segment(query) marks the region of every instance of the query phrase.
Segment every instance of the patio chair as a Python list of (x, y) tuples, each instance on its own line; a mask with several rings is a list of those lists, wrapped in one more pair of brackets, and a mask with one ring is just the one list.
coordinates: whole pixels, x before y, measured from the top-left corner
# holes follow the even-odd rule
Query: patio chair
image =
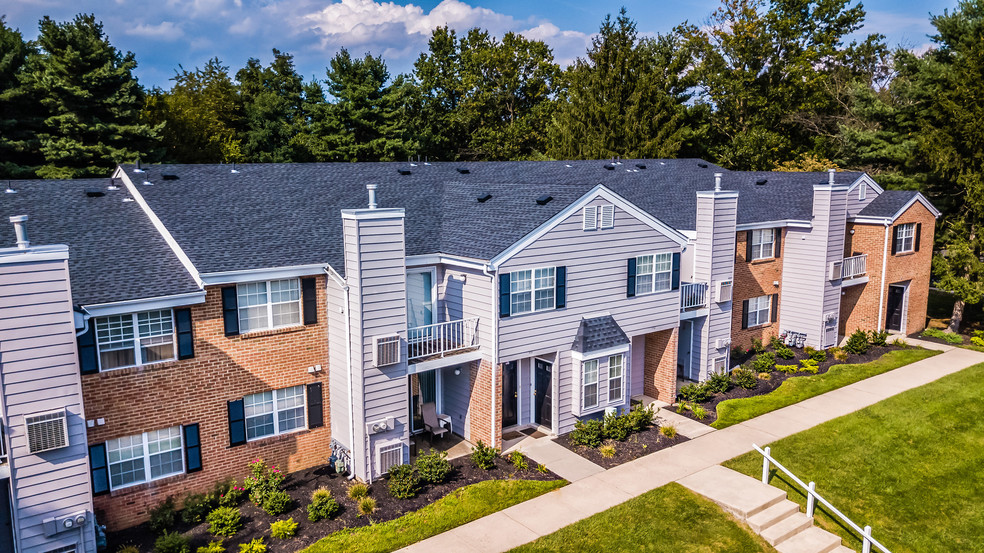
[(432, 440), (436, 436), (441, 437), (449, 431), (441, 425), (436, 410), (436, 404), (432, 402), (422, 404), (422, 411), (425, 430), (429, 432)]

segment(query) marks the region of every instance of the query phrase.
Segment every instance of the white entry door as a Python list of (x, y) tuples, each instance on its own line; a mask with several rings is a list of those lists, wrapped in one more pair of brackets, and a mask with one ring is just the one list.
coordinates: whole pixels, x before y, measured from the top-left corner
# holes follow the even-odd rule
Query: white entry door
[(412, 328), (434, 324), (435, 296), (434, 284), (435, 276), (433, 269), (427, 269), (422, 271), (412, 271), (407, 273), (407, 309), (408, 327)]

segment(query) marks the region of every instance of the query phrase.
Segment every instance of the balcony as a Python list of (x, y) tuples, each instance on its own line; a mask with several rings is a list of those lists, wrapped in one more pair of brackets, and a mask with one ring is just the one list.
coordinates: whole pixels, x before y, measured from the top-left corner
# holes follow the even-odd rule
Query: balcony
[[(479, 348), (478, 337), (478, 329), (479, 317), (444, 322), (409, 328), (407, 336), (408, 348), (408, 363), (415, 364), (436, 361), (470, 352), (477, 352)], [(466, 359), (453, 359), (455, 363)], [(438, 363), (443, 366), (448, 363)]]
[(708, 299), (708, 283), (698, 282), (696, 283), (682, 283), (680, 287), (681, 295), (681, 310), (685, 310), (706, 307)]
[(867, 254), (862, 254), (844, 258), (842, 266), (842, 286), (849, 286), (853, 284), (859, 284), (868, 280), (862, 277), (866, 274), (866, 268)]

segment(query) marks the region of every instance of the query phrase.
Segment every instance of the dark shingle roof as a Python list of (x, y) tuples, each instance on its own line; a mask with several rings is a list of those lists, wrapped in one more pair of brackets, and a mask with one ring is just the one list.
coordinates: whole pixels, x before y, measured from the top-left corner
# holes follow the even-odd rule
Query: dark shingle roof
[(608, 349), (629, 343), (629, 339), (611, 315), (586, 319), (582, 319), (571, 350), (585, 354)]
[(869, 217), (884, 217), (891, 218), (919, 193), (917, 191), (909, 190), (886, 190), (875, 198), (857, 214), (858, 216)]
[[(17, 193), (0, 193), (3, 219), (0, 223), (0, 245), (13, 247), (16, 241), (12, 225), (7, 222), (8, 216), (24, 214), (29, 216), (27, 223), (28, 238), (33, 245), (63, 244), (69, 246), (69, 262), (73, 299), (78, 306), (199, 291), (198, 286), (136, 203), (122, 201), (128, 195), (121, 183), (119, 190), (108, 190), (109, 179), (12, 181), (11, 186)], [(101, 197), (87, 197), (85, 190), (98, 190), (106, 194)]]

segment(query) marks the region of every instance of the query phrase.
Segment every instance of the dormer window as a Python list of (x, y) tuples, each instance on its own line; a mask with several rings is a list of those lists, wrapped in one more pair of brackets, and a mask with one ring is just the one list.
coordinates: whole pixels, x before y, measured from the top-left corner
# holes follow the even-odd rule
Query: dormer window
[(95, 324), (100, 370), (106, 370), (135, 366), (175, 359), (173, 312), (168, 309), (103, 317), (96, 319)]

